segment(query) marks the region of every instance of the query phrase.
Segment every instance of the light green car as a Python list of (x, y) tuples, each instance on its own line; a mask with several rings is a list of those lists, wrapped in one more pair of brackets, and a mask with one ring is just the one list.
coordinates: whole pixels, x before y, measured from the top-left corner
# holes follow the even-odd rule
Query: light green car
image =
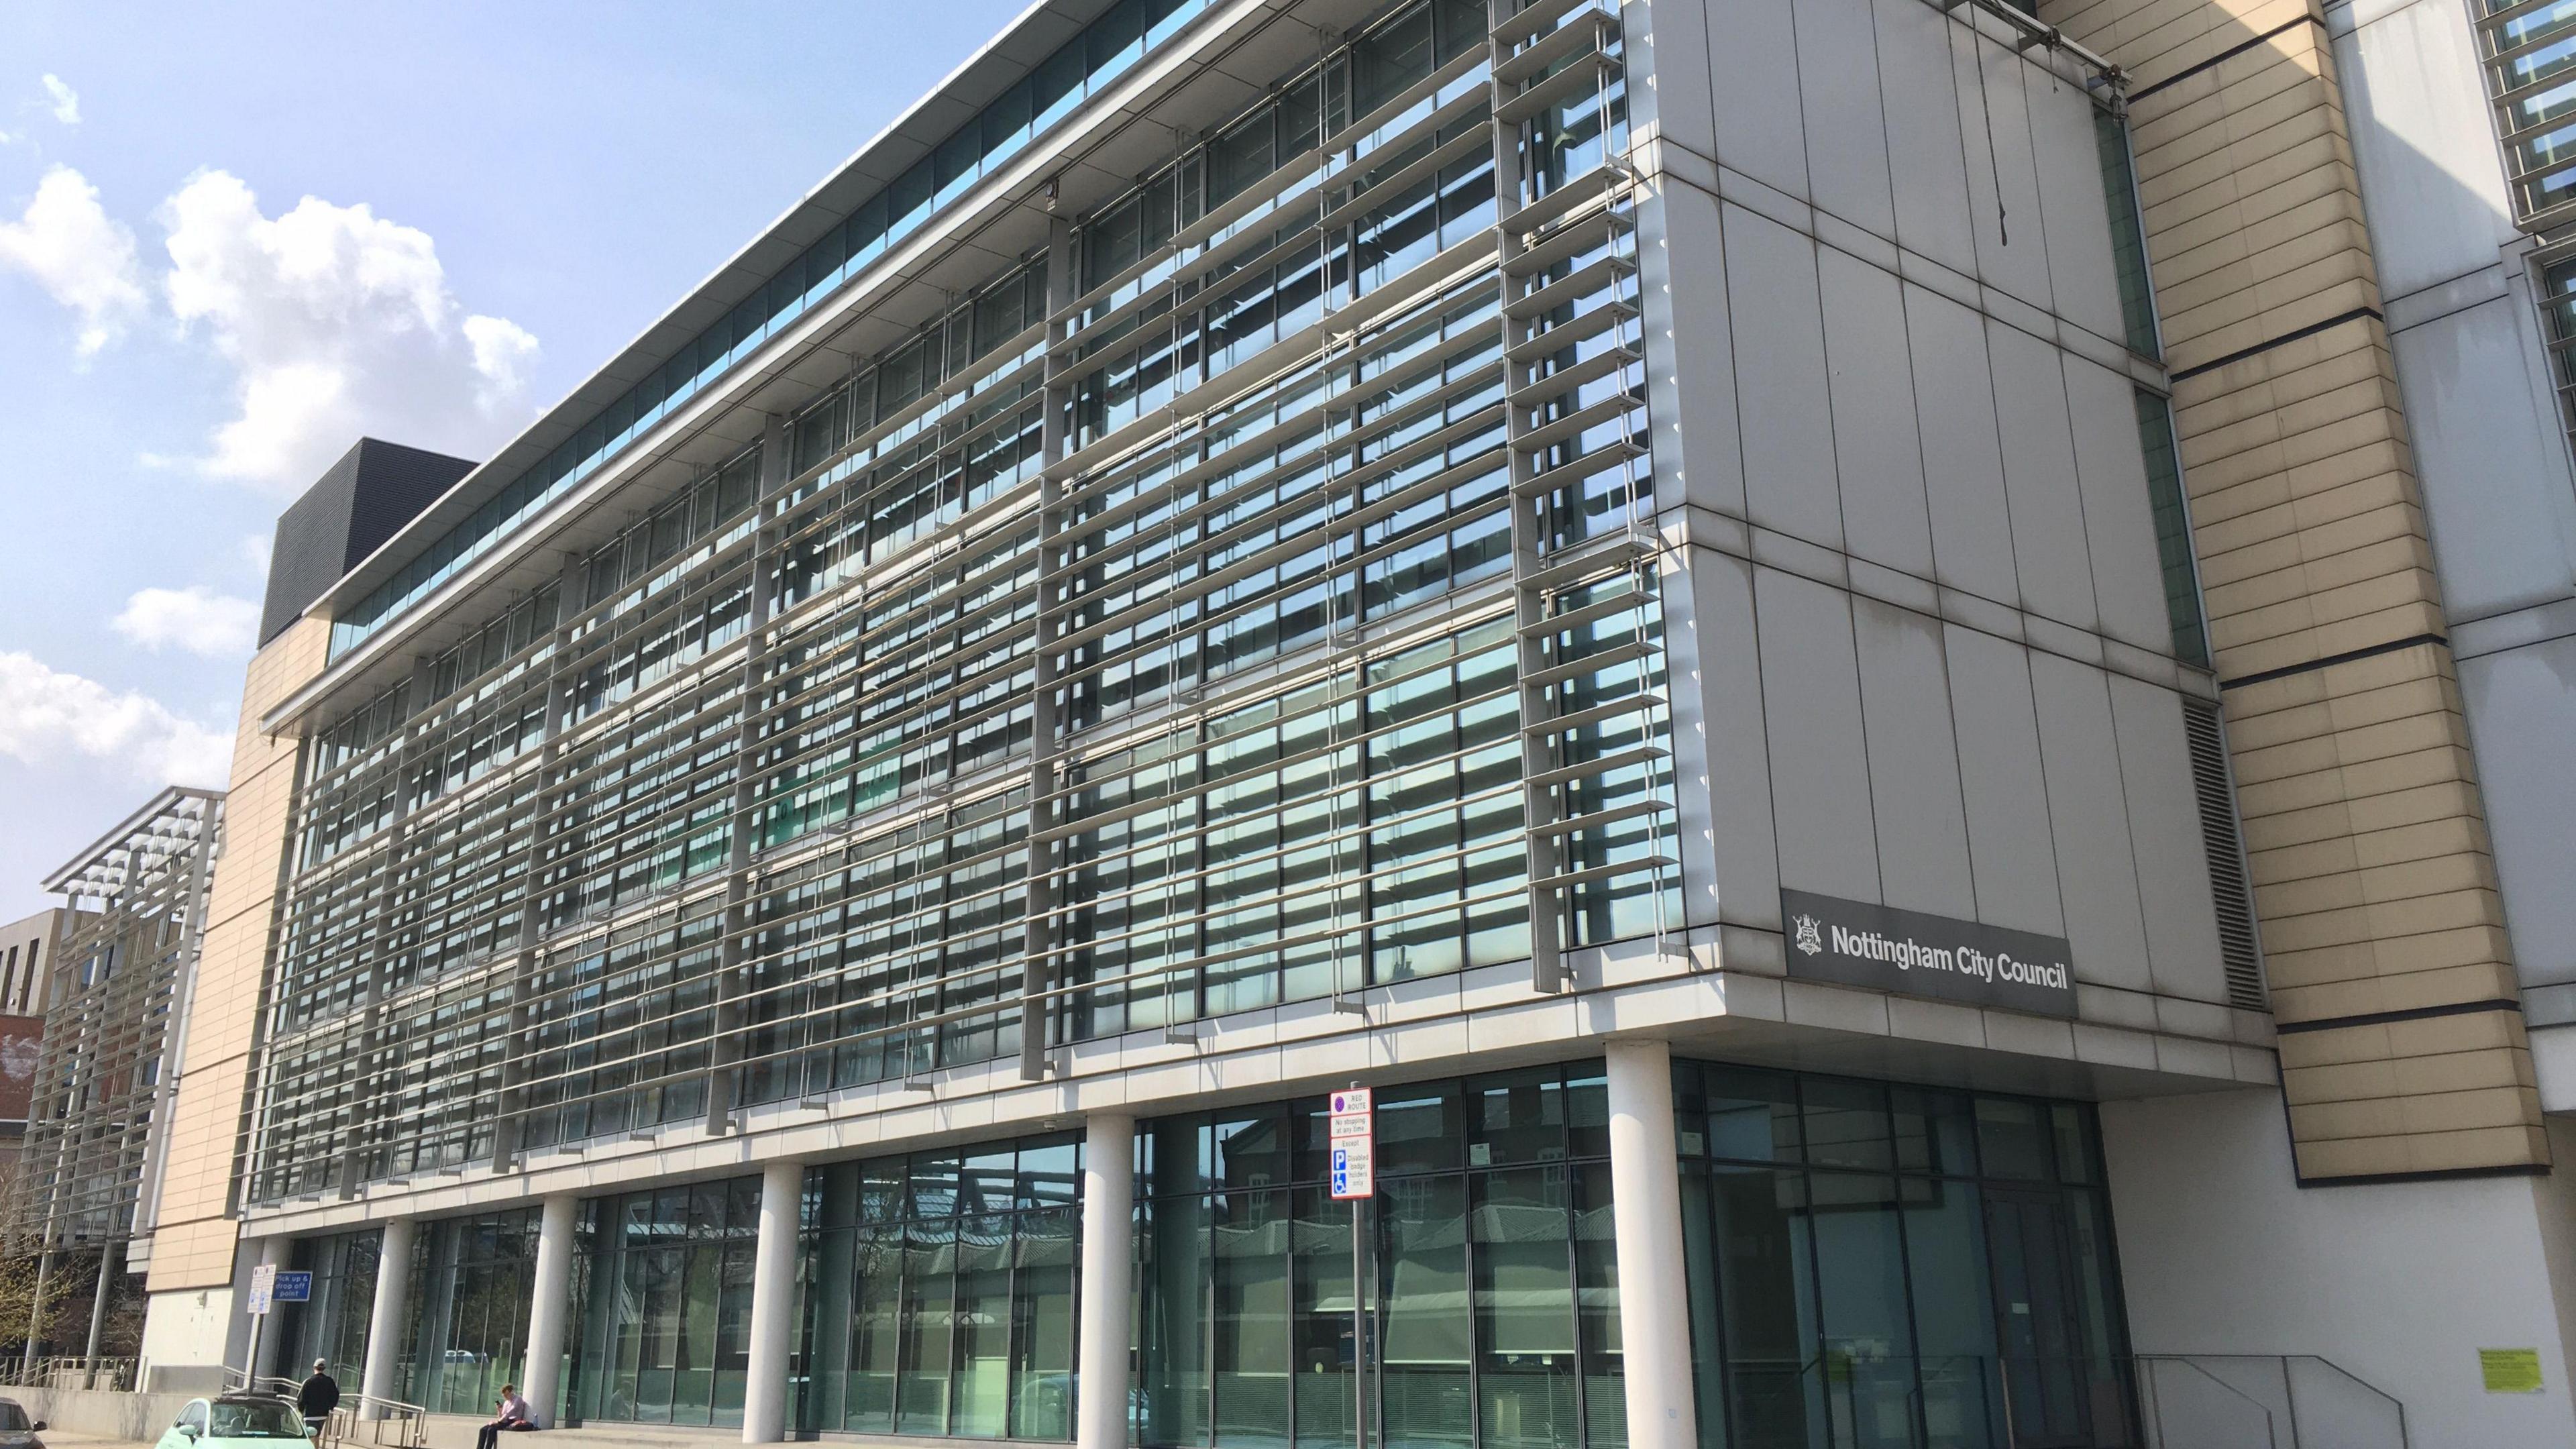
[(158, 1441), (155, 1449), (274, 1449), (279, 1441), (312, 1442), (305, 1422), (293, 1403), (267, 1395), (230, 1394), (215, 1398), (190, 1400)]

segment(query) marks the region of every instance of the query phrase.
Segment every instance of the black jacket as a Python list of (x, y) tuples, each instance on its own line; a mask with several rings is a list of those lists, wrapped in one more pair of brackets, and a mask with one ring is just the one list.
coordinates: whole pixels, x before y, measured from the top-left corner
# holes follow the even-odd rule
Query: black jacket
[(322, 1417), (331, 1413), (339, 1401), (341, 1393), (339, 1386), (327, 1373), (317, 1372), (302, 1384), (298, 1394), (298, 1406), (301, 1413), (308, 1417)]

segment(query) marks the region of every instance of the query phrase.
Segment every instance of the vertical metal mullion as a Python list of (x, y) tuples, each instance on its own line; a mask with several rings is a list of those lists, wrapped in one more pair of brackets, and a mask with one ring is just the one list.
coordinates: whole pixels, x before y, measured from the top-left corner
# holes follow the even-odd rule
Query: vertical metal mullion
[[(566, 665), (571, 642), (571, 596), (584, 567), (579, 555), (566, 553), (561, 560), (556, 588), (556, 617), (543, 687), (545, 738), (538, 751), (527, 821), (514, 852), (522, 859), (522, 879), (519, 890), (521, 918), (509, 985), (508, 1024), (492, 1156), (494, 1171), (507, 1171), (516, 1162), (523, 1137), (524, 1085), (528, 1073), (530, 1012), (528, 1002), (540, 954), (542, 881), (539, 860), (547, 840), (547, 803), (550, 784), (558, 763), (562, 731), (557, 723), (566, 711), (572, 676)], [(496, 868), (506, 873), (510, 852), (505, 852)]]
[(1071, 224), (1063, 216), (1051, 216), (1043, 307), (1048, 322), (1042, 363), (1038, 527), (1034, 589), (1035, 609), (1026, 867), (1023, 882), (1020, 1078), (1028, 1082), (1046, 1075), (1051, 1024), (1066, 1015), (1046, 998), (1058, 941), (1051, 915), (1055, 906), (1058, 845), (1049, 835), (1059, 822), (1057, 758), (1061, 749), (1062, 722), (1056, 707), (1055, 643), (1062, 620), (1048, 576), (1054, 566), (1054, 536), (1062, 530), (1064, 489), (1056, 471), (1068, 453), (1064, 414), (1070, 390), (1064, 379), (1067, 360), (1059, 344), (1069, 323), (1055, 320), (1075, 295)]
[[(1517, 446), (1521, 408), (1512, 398), (1526, 381), (1524, 365), (1512, 362), (1509, 354), (1529, 336), (1527, 323), (1510, 315), (1515, 290), (1512, 266), (1524, 247), (1509, 219), (1520, 207), (1524, 181), (1519, 126), (1501, 122), (1505, 88), (1498, 78), (1489, 80), (1489, 121), (1493, 142), (1498, 267), (1502, 276), (1505, 421), (1511, 551), (1514, 576), (1518, 719), (1522, 773), (1525, 780), (1553, 768), (1550, 738), (1542, 726), (1553, 710), (1546, 688), (1525, 682), (1548, 665), (1547, 598), (1540, 590), (1516, 582), (1533, 574), (1541, 563), (1543, 519), (1539, 500), (1527, 490), (1537, 471), (1531, 457)], [(1553, 993), (1566, 985), (1557, 897), (1549, 881), (1557, 872), (1556, 837), (1545, 829), (1556, 819), (1555, 792), (1549, 788), (1523, 789), (1523, 832), (1533, 990)], [(1487, 0), (1489, 33), (1518, 8), (1508, 0)], [(1488, 33), (1489, 77), (1497, 77), (1507, 57), (1503, 44)]]
[[(770, 510), (791, 477), (786, 418), (772, 413), (765, 418), (753, 509), (744, 657), (740, 667), (737, 707), (741, 715), (734, 744), (734, 794), (728, 817), (730, 834), (724, 905), (719, 930), (715, 994), (705, 1080), (705, 1131), (710, 1135), (726, 1134), (734, 1124), (735, 1061), (739, 1060), (747, 1010), (742, 1001), (747, 958), (742, 944), (748, 916), (756, 758), (762, 713), (759, 707), (762, 669), (768, 648), (767, 629), (778, 550)], [(674, 911), (674, 950), (682, 920)], [(686, 830), (680, 839), (685, 871)]]

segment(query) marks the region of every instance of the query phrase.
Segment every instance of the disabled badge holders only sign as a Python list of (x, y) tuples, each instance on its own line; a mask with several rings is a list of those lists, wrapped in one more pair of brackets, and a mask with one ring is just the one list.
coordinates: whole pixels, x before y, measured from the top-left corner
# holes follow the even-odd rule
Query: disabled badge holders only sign
[(278, 1270), (272, 1263), (254, 1266), (250, 1282), (246, 1312), (253, 1316), (264, 1316), (270, 1311)]
[(1374, 1195), (1372, 1093), (1367, 1089), (1355, 1088), (1331, 1093), (1329, 1127), (1331, 1196), (1337, 1200), (1369, 1198)]

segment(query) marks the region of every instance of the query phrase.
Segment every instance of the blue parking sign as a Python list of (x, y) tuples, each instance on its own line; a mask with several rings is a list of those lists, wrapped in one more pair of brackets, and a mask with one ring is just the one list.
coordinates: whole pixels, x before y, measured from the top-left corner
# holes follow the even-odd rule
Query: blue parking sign
[(275, 1274), (272, 1296), (275, 1302), (310, 1302), (312, 1274), (308, 1271), (280, 1271)]

